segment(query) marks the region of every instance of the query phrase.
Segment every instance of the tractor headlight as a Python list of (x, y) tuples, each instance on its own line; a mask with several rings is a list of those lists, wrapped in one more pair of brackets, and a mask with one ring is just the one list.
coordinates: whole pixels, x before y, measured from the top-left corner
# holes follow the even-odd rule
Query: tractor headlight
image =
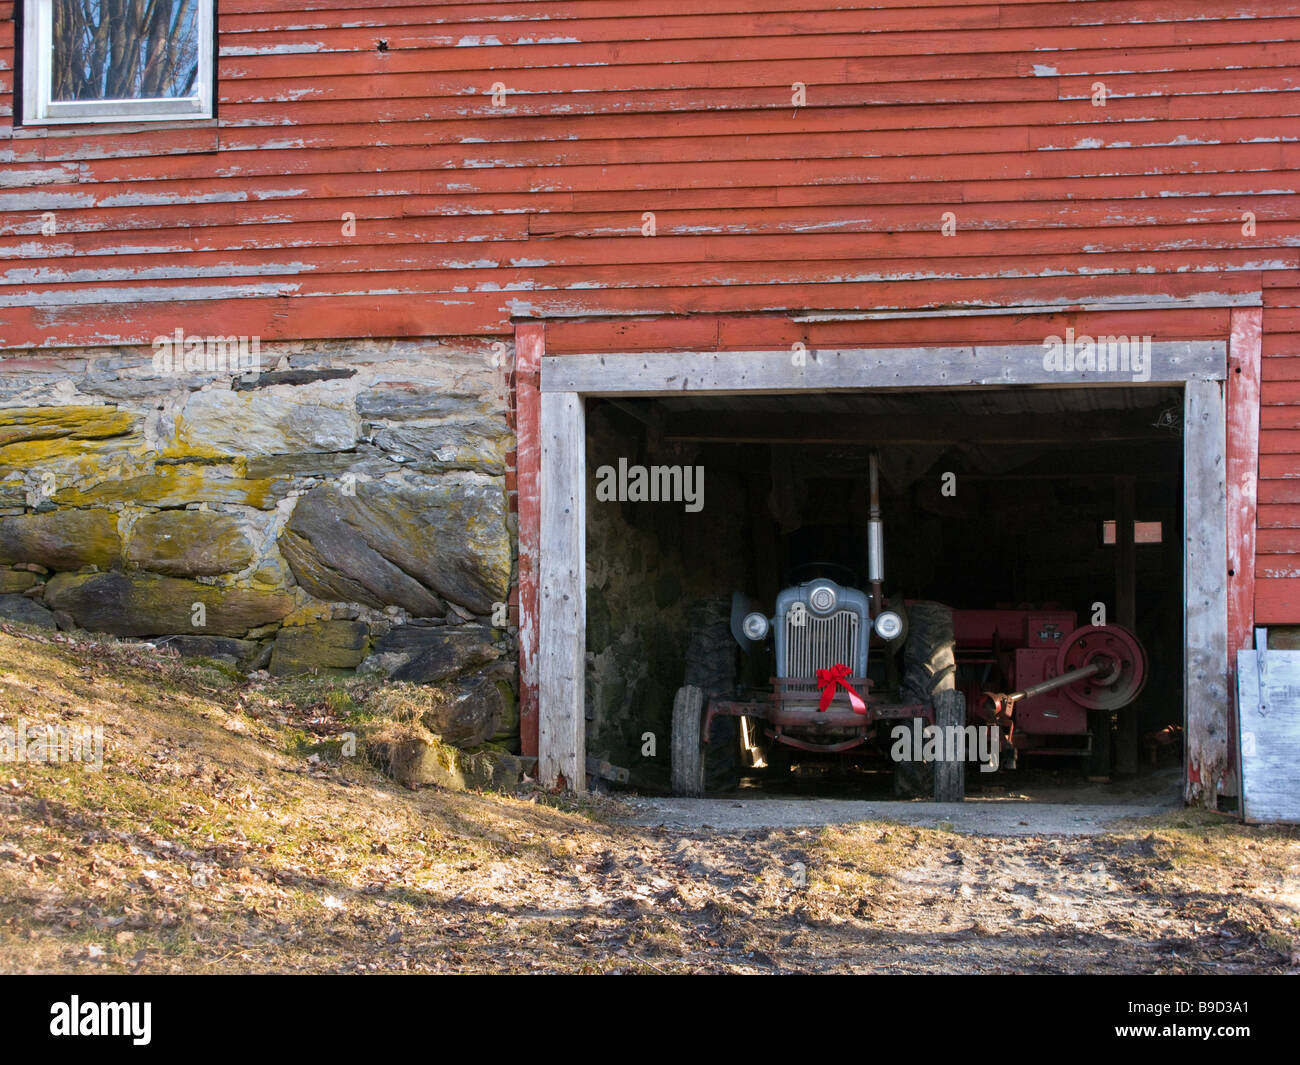
[(742, 623), (742, 630), (747, 638), (753, 641), (759, 641), (766, 637), (770, 626), (768, 618), (761, 613), (756, 612), (746, 615)]
[(838, 599), (836, 587), (829, 583), (821, 583), (815, 585), (808, 590), (808, 599), (809, 605), (813, 612), (822, 615), (827, 615), (835, 610)]
[(874, 620), (874, 627), (876, 632), (882, 639), (887, 641), (895, 639), (902, 633), (904, 627), (902, 618), (898, 613), (887, 610), (879, 613)]

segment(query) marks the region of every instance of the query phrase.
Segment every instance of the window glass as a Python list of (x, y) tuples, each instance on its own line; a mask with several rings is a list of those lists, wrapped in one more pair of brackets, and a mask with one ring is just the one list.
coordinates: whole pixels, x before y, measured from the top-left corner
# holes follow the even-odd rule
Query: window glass
[(56, 101), (185, 98), (196, 94), (198, 65), (198, 0), (52, 0), (52, 58), (51, 99)]

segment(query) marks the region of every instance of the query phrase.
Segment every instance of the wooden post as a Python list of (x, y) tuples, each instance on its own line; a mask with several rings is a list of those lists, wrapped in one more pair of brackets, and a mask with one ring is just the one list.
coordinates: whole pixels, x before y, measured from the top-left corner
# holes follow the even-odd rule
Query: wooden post
[(1229, 735), (1229, 777), (1224, 790), (1229, 794), (1239, 793), (1237, 745), (1240, 718), (1235, 700), (1238, 689), (1236, 678), (1237, 652), (1250, 649), (1255, 617), (1255, 569), (1260, 417), (1261, 308), (1253, 307), (1232, 310), (1227, 387), (1228, 638), (1229, 689), (1234, 701), (1230, 704)]
[(539, 711), (539, 775), (544, 787), (563, 785), (576, 792), (585, 791), (585, 715), (584, 711), (586, 547), (586, 441), (583, 397), (573, 392), (550, 392), (541, 395), (541, 496), (540, 619), (538, 673)]
[[(1115, 621), (1133, 632), (1136, 628), (1136, 561), (1134, 525), (1136, 518), (1135, 493), (1135, 478), (1131, 475), (1117, 478), (1115, 488), (1116, 542), (1116, 578)], [(1132, 704), (1118, 712), (1115, 763), (1116, 774), (1120, 776), (1136, 776), (1138, 759), (1138, 705)]]
[(518, 599), (521, 753), (527, 756), (538, 755), (538, 712), (537, 667), (539, 620), (537, 567), (540, 538), (540, 484), (541, 470), (539, 377), (544, 345), (544, 327), (542, 323), (529, 322), (516, 325), (515, 345), (516, 476), (518, 505)]
[(1185, 386), (1184, 423), (1184, 571), (1185, 600), (1185, 699), (1187, 776), (1185, 798), (1189, 803), (1215, 809), (1219, 791), (1228, 767), (1228, 664), (1226, 566), (1227, 540), (1225, 399), (1223, 381), (1189, 380)]

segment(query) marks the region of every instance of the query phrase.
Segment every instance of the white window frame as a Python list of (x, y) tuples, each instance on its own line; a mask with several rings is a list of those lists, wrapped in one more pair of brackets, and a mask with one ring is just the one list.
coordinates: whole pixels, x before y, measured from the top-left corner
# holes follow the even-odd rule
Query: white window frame
[(30, 125), (123, 122), (158, 122), (212, 118), (214, 89), (213, 58), (215, 24), (213, 0), (198, 0), (196, 15), (198, 31), (198, 58), (195, 96), (184, 98), (151, 98), (85, 101), (54, 101), (50, 100), (52, 79), (52, 0), (25, 0), (23, 54), (23, 122)]

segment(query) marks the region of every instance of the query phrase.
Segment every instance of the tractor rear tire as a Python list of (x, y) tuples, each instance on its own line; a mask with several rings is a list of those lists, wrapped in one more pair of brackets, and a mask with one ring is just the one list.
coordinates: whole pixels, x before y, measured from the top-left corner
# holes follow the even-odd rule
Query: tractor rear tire
[(951, 609), (941, 604), (932, 602), (916, 602), (907, 608), (908, 622), (908, 633), (904, 648), (904, 675), (903, 686), (906, 694), (916, 702), (930, 702), (936, 692), (955, 690), (956, 669), (955, 654), (955, 642)]
[[(729, 698), (735, 695), (739, 648), (730, 630), (731, 598), (697, 600), (688, 613), (688, 636), (685, 653), (685, 686), (699, 689), (705, 702), (711, 698)], [(735, 716), (716, 716), (713, 720), (709, 738), (703, 752), (703, 788), (710, 792), (734, 790), (739, 784), (741, 776), (741, 752), (739, 722)]]
[[(907, 608), (907, 635), (903, 650), (904, 668), (903, 688), (905, 698), (933, 706), (936, 726), (964, 724), (964, 698), (956, 690), (955, 642), (951, 610), (942, 604), (931, 602), (916, 602)], [(895, 763), (894, 779), (896, 795), (909, 798), (927, 797), (939, 801), (961, 801), (965, 771), (964, 762), (957, 765), (940, 762), (902, 761)], [(961, 781), (960, 789), (954, 781)]]

